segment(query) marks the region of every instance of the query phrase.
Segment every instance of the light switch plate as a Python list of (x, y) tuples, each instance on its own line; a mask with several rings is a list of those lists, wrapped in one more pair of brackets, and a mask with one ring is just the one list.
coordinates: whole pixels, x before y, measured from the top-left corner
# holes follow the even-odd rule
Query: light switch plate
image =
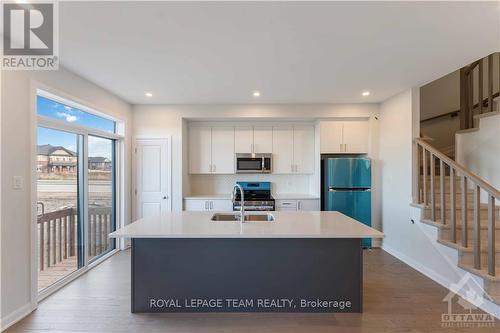
[(13, 176), (13, 179), (12, 188), (16, 190), (20, 190), (23, 189), (23, 177), (21, 176)]

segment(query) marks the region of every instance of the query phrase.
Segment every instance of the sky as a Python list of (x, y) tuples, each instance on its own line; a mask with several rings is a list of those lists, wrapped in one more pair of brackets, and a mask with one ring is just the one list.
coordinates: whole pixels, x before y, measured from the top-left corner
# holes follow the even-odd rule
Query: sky
[[(40, 115), (58, 119), (63, 121), (93, 128), (109, 132), (114, 132), (114, 122), (62, 104), (48, 99), (41, 96), (37, 96), (37, 113)], [(49, 144), (55, 146), (62, 146), (72, 151), (76, 151), (77, 143), (77, 135), (71, 133), (40, 127), (38, 127), (38, 145)], [(112, 140), (89, 136), (89, 156), (100, 156), (110, 158), (112, 153), (111, 144)]]

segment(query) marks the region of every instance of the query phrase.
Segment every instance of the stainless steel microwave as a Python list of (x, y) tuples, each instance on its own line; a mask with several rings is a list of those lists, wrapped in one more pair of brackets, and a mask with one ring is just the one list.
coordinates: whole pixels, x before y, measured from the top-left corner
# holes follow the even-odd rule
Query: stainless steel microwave
[(236, 173), (272, 173), (272, 153), (237, 153), (235, 160), (236, 168)]

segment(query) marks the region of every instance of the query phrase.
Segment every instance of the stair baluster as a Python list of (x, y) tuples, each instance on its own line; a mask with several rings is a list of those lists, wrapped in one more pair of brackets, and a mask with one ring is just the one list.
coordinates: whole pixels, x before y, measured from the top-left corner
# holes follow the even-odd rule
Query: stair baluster
[(488, 195), (488, 274), (495, 277), (495, 218), (495, 197)]
[(430, 152), (430, 174), (431, 172), (430, 179), (430, 187), (431, 213), (431, 219), (432, 221), (436, 221), (435, 210), (436, 212), (435, 195), (435, 189), (434, 185), (435, 173), (435, 159), (434, 155)]
[(440, 170), (440, 213), (441, 223), (446, 224), (446, 211), (445, 192), (444, 182), (445, 180), (445, 170), (444, 163), (441, 159), (439, 162)]
[[(418, 154), (421, 154), (418, 149), (422, 149), (422, 169), (418, 168), (418, 185), (422, 190), (422, 194), (416, 197), (420, 204), (430, 211), (430, 219), (433, 224), (439, 223), (442, 227), (447, 226), (441, 230), (449, 230), (450, 233), (448, 243), (457, 244), (457, 210), (461, 209), (461, 245), (454, 245), (459, 250), (465, 253), (472, 253), (472, 265), (470, 269), (480, 271), (484, 266), (483, 273), (496, 278), (496, 270), (495, 253), (500, 250), (496, 246), (495, 233), (499, 231), (496, 222), (500, 208), (494, 204), (500, 199), (500, 192), (482, 179), (451, 159), (424, 140), (418, 138), (416, 140)], [(436, 158), (439, 163), (440, 213), (440, 221), (436, 219), (436, 200), (435, 196), (436, 164)], [(468, 234), (468, 220), (470, 212), (468, 205), (468, 191), (473, 192), (472, 208), (473, 226), (472, 224), (473, 243), (469, 247)], [(483, 247), (483, 257), (481, 255), (481, 216), (487, 224), (487, 236), (482, 240), (487, 242), (486, 251)], [(447, 203), (445, 180), (447, 166), (449, 170), (450, 183), (449, 185), (450, 195), (448, 204)], [(461, 198), (457, 206), (456, 193), (456, 184), (457, 176), (459, 176), (460, 182)], [(487, 193), (487, 204), (481, 204), (481, 193)], [(446, 210), (449, 203), (450, 208), (448, 217)], [(483, 215), (487, 207), (487, 220)], [(426, 179), (430, 177), (428, 185)], [(430, 168), (430, 175), (427, 173)], [(487, 256), (484, 255), (487, 251)]]
[(467, 178), (463, 175), (462, 174), (461, 180), (462, 188), (461, 186), (462, 196), (461, 194), (462, 201), (461, 205), (462, 207), (461, 211), (462, 227), (462, 246), (465, 248), (469, 247), (468, 246), (468, 225), (467, 220), (468, 216), (467, 211)]
[(456, 196), (455, 191), (455, 173), (454, 169), (450, 166), (449, 165), (450, 171), (450, 217), (451, 237), (451, 241), (456, 244), (456, 223), (455, 216), (456, 211), (455, 196)]
[(481, 268), (480, 253), (480, 207), (479, 209), (480, 201), (480, 188), (476, 185), (474, 188), (474, 268), (479, 270)]

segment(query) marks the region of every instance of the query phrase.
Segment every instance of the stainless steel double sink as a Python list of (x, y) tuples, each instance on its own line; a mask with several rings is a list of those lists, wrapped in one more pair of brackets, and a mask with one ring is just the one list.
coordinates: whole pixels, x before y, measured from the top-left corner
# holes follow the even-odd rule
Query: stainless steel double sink
[[(247, 222), (271, 222), (275, 220), (273, 215), (269, 213), (265, 214), (254, 214), (244, 215), (244, 221)], [(217, 213), (212, 216), (211, 220), (214, 221), (240, 221), (240, 214), (229, 214)]]

